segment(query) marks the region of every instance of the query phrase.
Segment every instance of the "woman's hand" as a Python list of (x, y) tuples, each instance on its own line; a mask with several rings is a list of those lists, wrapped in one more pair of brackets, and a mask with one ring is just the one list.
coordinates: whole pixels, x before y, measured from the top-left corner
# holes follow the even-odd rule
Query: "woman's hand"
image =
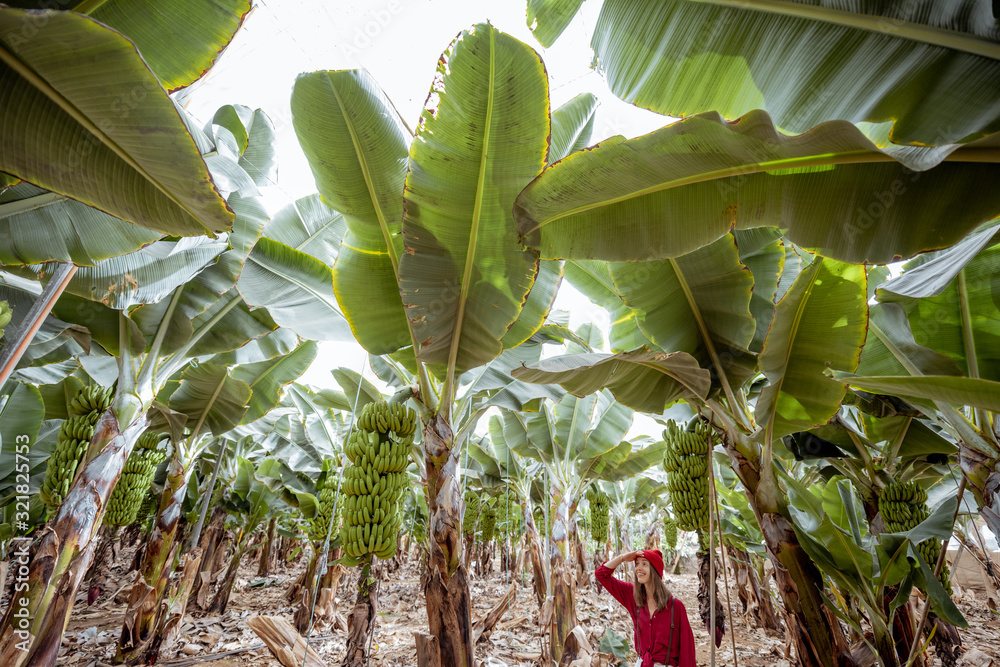
[(605, 564), (612, 569), (616, 569), (622, 562), (633, 562), (638, 558), (643, 556), (643, 551), (635, 551), (624, 553)]

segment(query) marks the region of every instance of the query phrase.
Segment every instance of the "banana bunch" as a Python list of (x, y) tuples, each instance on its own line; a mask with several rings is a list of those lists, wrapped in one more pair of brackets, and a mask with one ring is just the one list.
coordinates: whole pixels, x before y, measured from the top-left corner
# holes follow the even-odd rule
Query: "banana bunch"
[(122, 474), (110, 497), (104, 519), (104, 525), (121, 526), (129, 525), (136, 521), (146, 493), (152, 482), (157, 466), (167, 458), (165, 434), (146, 432), (141, 435), (125, 464)]
[(7, 301), (0, 301), (0, 339), (2, 339), (4, 334), (4, 328), (10, 321), (12, 317), (12, 310)]
[(496, 528), (499, 533), (506, 535), (514, 535), (518, 530), (520, 526), (521, 513), (521, 507), (516, 494), (511, 492), (509, 495), (505, 492), (498, 499), (498, 503), (496, 517), (497, 524)]
[[(886, 486), (879, 498), (879, 509), (888, 532), (903, 532), (911, 530), (931, 515), (926, 503), (928, 498), (926, 491), (912, 480), (905, 483), (891, 483)], [(941, 541), (935, 537), (918, 543), (917, 550), (933, 570), (941, 551)], [(944, 562), (939, 580), (950, 596), (952, 592), (949, 566)]]
[(662, 434), (667, 444), (667, 452), (664, 459), (664, 467), (667, 472), (667, 486), (673, 511), (677, 519), (678, 527), (683, 530), (695, 531), (708, 523), (708, 458), (710, 447), (711, 435), (708, 425), (700, 420), (692, 431), (685, 431), (671, 420)]
[(55, 450), (48, 460), (45, 477), (40, 490), (41, 498), (51, 514), (56, 511), (67, 493), (76, 473), (77, 469), (89, 446), (99, 414), (93, 413), (75, 417), (65, 420), (60, 430)]
[[(314, 542), (322, 542), (326, 539), (335, 505), (337, 505), (338, 514), (342, 514), (343, 498), (337, 503), (336, 477), (332, 474), (327, 474), (323, 479), (323, 483), (318, 488), (319, 510), (310, 522), (309, 527), (309, 538)], [(330, 463), (324, 462), (324, 469), (332, 470), (332, 459), (328, 459)]]
[(69, 412), (73, 415), (84, 415), (95, 411), (102, 413), (111, 405), (113, 397), (113, 387), (103, 387), (99, 385), (90, 385), (79, 392), (71, 401), (69, 405)]
[(664, 535), (664, 544), (669, 551), (676, 551), (678, 533), (676, 520), (669, 516), (665, 516), (663, 525)]
[(595, 486), (591, 486), (586, 493), (586, 497), (589, 503), (589, 524), (592, 539), (600, 545), (606, 544), (609, 536), (610, 499), (608, 495)]
[[(343, 520), (341, 526), (341, 542), (346, 556), (358, 562), (370, 553), (381, 559), (391, 559), (396, 553), (398, 534), (403, 522), (399, 502), (408, 483), (406, 468), (409, 462), (409, 450), (416, 427), (416, 413), (399, 404), (391, 404), (381, 401), (366, 405), (359, 416), (357, 427), (345, 447), (345, 452), (352, 463), (345, 468), (341, 488), (343, 495)], [(328, 500), (332, 503), (333, 497), (328, 495)]]
[(411, 436), (415, 433), (417, 420), (415, 411), (399, 403), (389, 403), (385, 401), (379, 401), (365, 405), (358, 419), (358, 429), (383, 434), (393, 431), (400, 438)]
[(480, 512), (480, 498), (475, 492), (468, 490), (464, 494), (465, 509), (462, 526), (463, 534), (468, 535), (473, 535)]
[[(147, 491), (139, 508), (136, 519), (143, 524), (158, 511), (160, 496), (150, 487)], [(144, 526), (143, 530), (146, 531)]]
[(496, 531), (497, 518), (496, 503), (495, 499), (488, 499), (480, 504), (483, 506), (480, 525), (481, 531), (480, 536), (481, 542), (488, 543), (494, 539)]

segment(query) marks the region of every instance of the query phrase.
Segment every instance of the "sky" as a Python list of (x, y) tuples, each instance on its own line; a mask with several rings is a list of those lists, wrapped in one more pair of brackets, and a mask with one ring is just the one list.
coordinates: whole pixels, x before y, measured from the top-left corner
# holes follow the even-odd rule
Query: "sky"
[[(278, 181), (263, 193), (272, 212), (296, 199), (316, 192), (315, 182), (292, 129), (289, 103), (295, 77), (303, 72), (364, 67), (373, 75), (409, 125), (414, 128), (431, 86), (439, 56), (462, 30), (486, 21), (539, 51), (550, 77), (550, 103), (553, 110), (582, 92), (591, 92), (600, 99), (591, 143), (619, 134), (635, 138), (675, 120), (624, 103), (609, 91), (602, 75), (590, 66), (594, 56), (588, 42), (601, 5), (597, 2), (584, 3), (583, 9), (551, 49), (543, 49), (526, 26), (526, 0), (483, 1), (479, 0), (388, 0), (320, 2), (316, 0), (259, 0), (235, 38), (208, 74), (185, 93), (186, 109), (205, 125), (220, 106), (233, 103), (263, 109), (275, 124), (279, 160)], [(365, 364), (365, 352), (355, 343), (324, 342), (316, 362), (300, 380), (311, 385), (336, 387), (329, 370), (342, 366), (360, 371)], [(607, 314), (564, 282), (554, 308), (569, 311), (571, 328), (593, 321), (607, 328)], [(659, 432), (659, 427), (647, 417), (639, 417), (631, 435)], [(365, 378), (373, 379), (371, 368), (364, 368)]]

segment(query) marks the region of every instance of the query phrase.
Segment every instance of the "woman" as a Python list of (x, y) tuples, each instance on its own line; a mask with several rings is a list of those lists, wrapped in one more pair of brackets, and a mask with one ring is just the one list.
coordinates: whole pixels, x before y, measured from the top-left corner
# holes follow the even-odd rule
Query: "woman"
[[(635, 647), (639, 657), (635, 667), (658, 667), (670, 665), (681, 667), (696, 667), (693, 633), (689, 624), (684, 604), (672, 596), (662, 580), (663, 570), (662, 553), (658, 550), (646, 550), (623, 554), (598, 567), (595, 576), (604, 588), (628, 610), (633, 622)], [(613, 576), (614, 570), (623, 562), (635, 562), (635, 584), (622, 581)]]

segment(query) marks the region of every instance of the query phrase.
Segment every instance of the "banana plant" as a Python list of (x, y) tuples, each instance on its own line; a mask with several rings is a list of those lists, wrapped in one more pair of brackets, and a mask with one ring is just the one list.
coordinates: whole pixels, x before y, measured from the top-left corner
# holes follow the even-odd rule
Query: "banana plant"
[[(632, 423), (632, 410), (617, 402), (608, 390), (582, 398), (568, 394), (553, 405), (546, 403), (539, 412), (520, 414), (504, 410), (502, 434), (506, 446), (518, 454), (541, 462), (551, 484), (551, 501), (557, 507), (544, 554), (551, 588), (553, 615), (549, 630), (552, 658), (557, 662), (561, 659), (567, 637), (577, 623), (573, 589), (568, 583), (566, 559), (573, 556), (573, 544), (582, 547), (583, 541), (577, 533), (576, 511), (587, 488), (597, 479), (615, 481), (633, 476), (660, 462), (664, 453), (664, 443), (647, 440), (635, 443), (623, 440)], [(575, 554), (579, 565), (585, 569), (581, 552)]]
[(73, 571), (87, 568), (92, 557), (93, 537), (102, 520), (103, 508), (137, 437), (146, 429), (149, 417), (170, 412), (153, 411), (158, 393), (193, 356), (231, 351), (278, 328), (266, 312), (251, 313), (234, 287), (241, 265), (268, 217), (256, 198), (256, 186), (234, 157), (223, 157), (227, 135), (212, 124), (211, 136), (188, 123), (188, 131), (207, 153), (214, 147), (220, 155), (213, 167), (216, 173), (229, 175), (226, 186), (244, 188), (229, 194), (229, 202), (239, 213), (239, 223), (227, 238), (158, 241), (132, 254), (101, 261), (75, 272), (53, 312), (62, 321), (85, 327), (90, 333), (92, 354), (78, 358), (86, 372), (106, 384), (117, 383), (113, 406), (100, 420), (86, 456), (87, 462), (55, 518), (40, 534), (41, 544), (54, 540), (58, 547), (40, 549), (32, 567), (32, 594), (27, 598), (34, 622), (29, 657), (45, 665), (55, 658), (61, 633), (75, 588)]
[[(594, 101), (558, 118), (549, 112), (547, 79), (539, 56), (527, 46), (483, 23), (463, 32), (442, 56), (434, 83), (414, 135), (372, 78), (363, 71), (313, 72), (299, 76), (292, 93), (293, 124), (325, 202), (344, 215), (349, 230), (333, 270), (333, 292), (359, 343), (373, 355), (396, 354), (416, 377), (424, 430), (423, 445), (427, 484), (426, 497), (433, 533), (425, 593), (430, 631), (437, 636), (441, 663), (465, 666), (473, 664), (468, 583), (461, 551), (461, 498), (455, 478), (461, 439), (455, 437), (456, 397), (462, 373), (481, 366), (523, 341), (541, 326), (562, 275), (558, 262), (541, 268), (535, 254), (520, 248), (510, 212), (515, 195), (552, 159), (562, 158), (550, 149), (550, 134), (566, 152), (587, 143)], [(557, 133), (558, 124), (570, 129)]]
[(226, 510), (235, 520), (237, 527), (237, 536), (235, 548), (223, 579), (210, 606), (210, 610), (221, 614), (225, 612), (236, 577), (239, 565), (248, 548), (250, 537), (264, 521), (277, 512), (282, 504), (280, 493), (272, 488), (279, 462), (270, 458), (262, 460), (256, 468), (252, 462), (243, 458), (237, 458), (238, 471), (232, 487), (222, 492)]
[[(604, 1), (592, 34), (592, 46), (612, 92), (628, 103), (678, 118), (711, 108), (732, 120), (754, 109), (768, 109), (782, 128), (801, 133), (823, 122), (838, 119), (854, 122), (894, 143), (921, 146), (959, 143), (1000, 128), (995, 88), (982, 86), (982, 80), (996, 80), (1000, 50), (990, 3), (965, 0), (948, 13), (914, 12), (904, 5), (891, 3), (854, 8), (796, 0), (780, 5), (729, 0), (705, 4), (693, 0)], [(583, 0), (528, 0), (528, 24), (541, 44), (551, 46), (577, 13)], [(804, 48), (810, 53), (807, 67), (790, 67)], [(868, 66), (858, 69), (855, 58), (862, 57)]]
[[(767, 228), (735, 232), (685, 255), (651, 262), (586, 263), (590, 288), (616, 294), (625, 311), (615, 318), (632, 329), (619, 332), (620, 341), (644, 339), (646, 346), (616, 353), (592, 353), (554, 357), (512, 373), (517, 379), (558, 384), (579, 397), (607, 387), (621, 403), (656, 416), (681, 399), (712, 419), (761, 526), (786, 609), (798, 619), (793, 639), (804, 665), (832, 664), (848, 646), (839, 625), (821, 603), (822, 574), (797, 543), (793, 521), (771, 465), (776, 438), (826, 423), (837, 412), (846, 391), (843, 385), (825, 374), (828, 369), (856, 371), (867, 324), (867, 282), (864, 268), (820, 256), (807, 263), (786, 262), (787, 250), (795, 246)], [(755, 397), (755, 380), (761, 371), (768, 382)], [(762, 294), (753, 299), (759, 283)]]

